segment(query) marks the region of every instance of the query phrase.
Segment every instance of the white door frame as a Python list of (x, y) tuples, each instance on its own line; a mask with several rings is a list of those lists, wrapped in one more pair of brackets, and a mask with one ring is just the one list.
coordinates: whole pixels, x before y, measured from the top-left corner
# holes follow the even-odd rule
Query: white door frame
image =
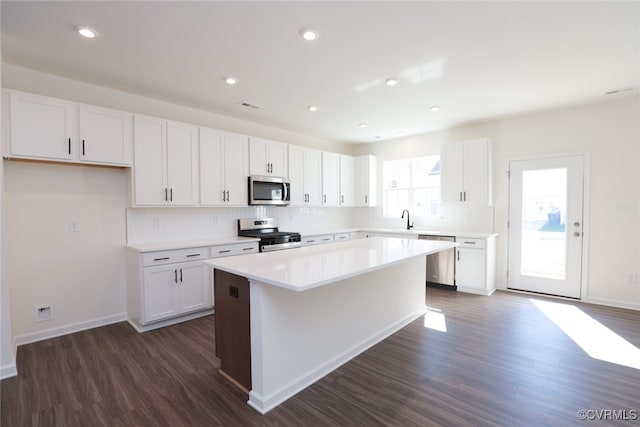
[(582, 251), (581, 281), (580, 284), (580, 300), (583, 301), (587, 298), (589, 282), (588, 278), (589, 254), (589, 246), (591, 238), (590, 231), (590, 166), (591, 162), (590, 157), (590, 151), (578, 151), (560, 152), (521, 157), (515, 157), (506, 159), (507, 182), (506, 189), (506, 211), (507, 231), (505, 265), (506, 278), (505, 289), (515, 291), (508, 288), (509, 280), (508, 276), (509, 272), (510, 250), (509, 244), (511, 230), (508, 224), (510, 216), (510, 180), (508, 174), (510, 162), (520, 161), (537, 160), (560, 157), (579, 156), (583, 156), (583, 184), (584, 188), (583, 201), (583, 223), (582, 230), (583, 234)]

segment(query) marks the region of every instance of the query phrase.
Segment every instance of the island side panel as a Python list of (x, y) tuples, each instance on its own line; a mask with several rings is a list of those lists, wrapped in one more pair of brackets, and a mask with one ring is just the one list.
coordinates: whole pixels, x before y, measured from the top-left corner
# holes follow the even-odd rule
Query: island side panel
[(246, 278), (216, 269), (214, 273), (215, 314), (215, 339), (216, 355), (221, 361), (221, 372), (239, 385), (241, 389), (248, 393), (252, 386), (251, 379), (251, 350), (250, 317), (250, 287), (249, 282)]
[(260, 412), (265, 413), (346, 362), (414, 320), (425, 312), (425, 282), (426, 278), (425, 257), (421, 256), (409, 259), (396, 265), (302, 292), (296, 292), (251, 281), (252, 387), (249, 397), (249, 404)]

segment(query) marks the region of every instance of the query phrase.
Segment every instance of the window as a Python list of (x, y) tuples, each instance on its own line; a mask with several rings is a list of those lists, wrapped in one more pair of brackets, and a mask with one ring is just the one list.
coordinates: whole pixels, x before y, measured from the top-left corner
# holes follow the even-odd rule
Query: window
[(440, 155), (435, 155), (410, 159), (383, 161), (383, 215), (389, 217), (400, 217), (403, 209), (409, 209), (415, 217), (431, 217), (438, 216), (440, 201)]

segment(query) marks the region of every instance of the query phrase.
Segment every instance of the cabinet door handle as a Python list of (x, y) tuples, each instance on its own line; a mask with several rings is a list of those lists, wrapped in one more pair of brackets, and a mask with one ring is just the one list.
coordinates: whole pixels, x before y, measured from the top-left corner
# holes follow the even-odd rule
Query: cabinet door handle
[(168, 201), (168, 190), (166, 187), (164, 191), (165, 193), (165, 201)]
[(329, 238), (324, 238), (321, 240), (326, 241), (332, 240)]
[(226, 190), (226, 201), (229, 202), (230, 200), (230, 194), (229, 190)]
[(71, 155), (71, 138), (68, 138), (68, 154)]
[(224, 253), (228, 253), (232, 251), (229, 249), (227, 250), (219, 250), (218, 253), (220, 254)]
[(477, 242), (469, 241), (465, 241), (462, 243), (466, 244), (470, 244), (475, 245), (476, 243)]
[(82, 155), (85, 156), (85, 141), (83, 138), (82, 143)]
[(170, 192), (170, 196), (169, 201), (171, 201), (172, 203), (173, 199), (173, 190), (171, 187)]
[(186, 255), (186, 258), (194, 257), (202, 255), (198, 253), (196, 254), (190, 254)]
[(311, 240), (307, 240), (307, 243), (313, 243), (316, 241), (313, 239)]
[(344, 204), (344, 195), (341, 195), (341, 203)]
[(463, 194), (463, 201), (466, 201), (466, 191), (464, 191)]
[(460, 252), (458, 251), (456, 251), (457, 257), (458, 262), (460, 259)]
[(323, 197), (323, 203), (326, 203), (327, 201), (327, 197), (325, 194)]
[(225, 201), (226, 194), (224, 190), (222, 190), (222, 199), (223, 197), (222, 201), (225, 202), (226, 200)]
[(168, 260), (171, 258), (169, 257), (163, 257), (159, 258), (154, 258), (154, 261)]
[(368, 195), (365, 195), (365, 204), (368, 203)]
[(174, 279), (175, 283), (178, 283), (177, 273), (177, 269), (174, 269)]
[(182, 284), (183, 280), (183, 270), (184, 269), (180, 268), (180, 281)]
[(243, 251), (255, 250), (254, 249), (253, 247), (246, 247), (248, 248), (243, 248)]

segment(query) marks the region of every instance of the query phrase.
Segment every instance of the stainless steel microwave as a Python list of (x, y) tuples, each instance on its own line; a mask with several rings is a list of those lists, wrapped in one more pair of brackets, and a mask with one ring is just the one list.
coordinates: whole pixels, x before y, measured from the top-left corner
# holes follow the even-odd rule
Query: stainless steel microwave
[(249, 176), (248, 181), (248, 201), (249, 205), (288, 205), (290, 202), (290, 182), (284, 178), (279, 177), (259, 176)]

